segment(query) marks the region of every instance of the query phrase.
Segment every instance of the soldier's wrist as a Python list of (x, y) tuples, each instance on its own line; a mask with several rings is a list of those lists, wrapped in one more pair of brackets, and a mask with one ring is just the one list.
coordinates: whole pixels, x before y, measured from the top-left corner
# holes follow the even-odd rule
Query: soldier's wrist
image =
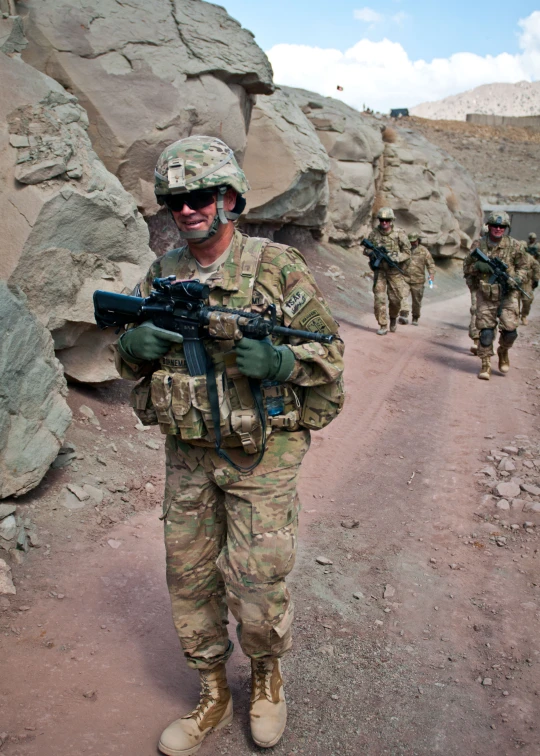
[(281, 346), (275, 348), (279, 358), (279, 366), (274, 376), (274, 379), (280, 382), (285, 382), (289, 379), (293, 372), (295, 367), (296, 361), (295, 355), (289, 347), (285, 345)]

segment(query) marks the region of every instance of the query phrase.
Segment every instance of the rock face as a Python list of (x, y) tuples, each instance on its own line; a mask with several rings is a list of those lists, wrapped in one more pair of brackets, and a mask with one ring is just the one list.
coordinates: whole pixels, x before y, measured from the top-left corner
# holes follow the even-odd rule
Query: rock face
[(385, 144), (384, 157), (384, 166), (377, 205), (388, 205), (395, 210), (397, 223), (406, 230), (419, 232), (436, 257), (464, 257), (472, 241), (479, 233), (482, 221), (480, 202), (473, 180), (464, 168), (446, 153), (413, 130), (391, 127), (390, 132), (392, 141)]
[(314, 129), (292, 97), (284, 90), (278, 89), (271, 97), (259, 97), (252, 114), (248, 145), (243, 166), (250, 181), (251, 190), (246, 196), (248, 203), (245, 219), (248, 223), (275, 223), (279, 225), (290, 223), (320, 229), (326, 221), (328, 198), (327, 172), (330, 166), (329, 158)]
[(301, 89), (286, 88), (314, 128), (330, 159), (330, 169), (328, 174), (329, 196), (328, 216), (324, 231), (329, 240), (349, 244), (356, 242), (363, 237), (363, 227), (370, 219), (371, 210), (375, 196), (375, 186), (379, 171), (379, 160), (384, 148), (380, 127), (377, 123), (340, 101)]
[(193, 133), (215, 135), (227, 142), (242, 159), (254, 95), (273, 92), (272, 70), (266, 55), (255, 43), (252, 34), (230, 17), (222, 7), (198, 0), (153, 0), (150, 6), (146, 0), (131, 0), (128, 4), (109, 0), (93, 0), (75, 5), (67, 0), (30, 0), (21, 6), (29, 45), (24, 54), (24, 59), (74, 93), (89, 114), (92, 145), (108, 169), (117, 175), (146, 215), (157, 212), (153, 191), (152, 178), (157, 156), (167, 144)]
[[(75, 380), (96, 382), (117, 377), (107, 345), (113, 334), (101, 334), (94, 323), (91, 294), (97, 288), (129, 292), (154, 258), (148, 246), (148, 230), (132, 199), (114, 176), (107, 171), (92, 149), (86, 130), (87, 116), (75, 98), (55, 82), (19, 60), (0, 54), (0, 75), (3, 85), (3, 96), (0, 100), (0, 162), (0, 194), (3, 210), (0, 220), (4, 251), (0, 260), (0, 277), (19, 285), (28, 297), (29, 305), (51, 332), (57, 349), (59, 358), (65, 362), (66, 373)], [(92, 355), (81, 342), (82, 336), (94, 346)]]
[(2, 325), (2, 338), (0, 342), (0, 380), (2, 399), (0, 403), (0, 498), (27, 493), (39, 483), (57, 454), (71, 420), (71, 413), (65, 399), (67, 388), (60, 364), (54, 355), (53, 343), (49, 333), (29, 311), (24, 294), (15, 287), (8, 287), (6, 282), (0, 280), (0, 321)]

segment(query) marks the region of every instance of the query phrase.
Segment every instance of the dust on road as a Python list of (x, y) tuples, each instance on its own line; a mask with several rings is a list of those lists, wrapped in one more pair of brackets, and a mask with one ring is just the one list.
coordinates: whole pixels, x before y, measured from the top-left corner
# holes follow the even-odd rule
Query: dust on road
[[(516, 476), (532, 485), (540, 484), (539, 428), (536, 401), (540, 379), (536, 320), (520, 334), (508, 377), (495, 372), (489, 384), (476, 379), (479, 361), (468, 353), (468, 303), (465, 295), (425, 306), (420, 328), (406, 327), (383, 338), (375, 336), (373, 317), (367, 314), (359, 327), (345, 327), (348, 397), (345, 412), (323, 432), (314, 435), (299, 487), (303, 506), (300, 552), (290, 583), (296, 600), (295, 647), (283, 666), (290, 713), (288, 730), (274, 754), (316, 756), (471, 754), (539, 754), (538, 714), (540, 685), (538, 513), (498, 509), (490, 487)], [(78, 477), (69, 469), (52, 474), (47, 492), (25, 498), (50, 543), (49, 556), (37, 549), (14, 571), (18, 594), (0, 604), (2, 674), (0, 678), (0, 752), (9, 756), (106, 755), (154, 756), (161, 728), (196, 703), (197, 676), (185, 667), (173, 627), (164, 575), (164, 553), (156, 506), (162, 483), (162, 456), (131, 431), (134, 420), (114, 393), (71, 391), (72, 406), (91, 403), (105, 430), (80, 422), (73, 432), (78, 449), (84, 449), (79, 478), (95, 452), (115, 443), (120, 454), (109, 451), (102, 480), (124, 480), (130, 496), (111, 493), (112, 521), (105, 511), (65, 510), (59, 503), (66, 483)], [(234, 724), (204, 741), (200, 755), (263, 753), (250, 742), (248, 719), (248, 663), (237, 650), (229, 667), (236, 712)], [(515, 474), (479, 473), (487, 466), (496, 467), (504, 446), (515, 446)], [(333, 564), (317, 564), (320, 555)]]

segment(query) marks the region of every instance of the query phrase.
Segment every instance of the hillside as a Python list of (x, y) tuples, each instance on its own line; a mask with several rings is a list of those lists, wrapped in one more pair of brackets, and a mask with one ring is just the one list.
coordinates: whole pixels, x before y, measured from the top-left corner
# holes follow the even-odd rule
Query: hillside
[(505, 116), (527, 116), (540, 114), (540, 82), (532, 82), (522, 81), (517, 83), (496, 83), (483, 85), (456, 95), (447, 97), (439, 101), (422, 103), (410, 109), (412, 115), (428, 119), (434, 119), (465, 120), (467, 113), (491, 114)]

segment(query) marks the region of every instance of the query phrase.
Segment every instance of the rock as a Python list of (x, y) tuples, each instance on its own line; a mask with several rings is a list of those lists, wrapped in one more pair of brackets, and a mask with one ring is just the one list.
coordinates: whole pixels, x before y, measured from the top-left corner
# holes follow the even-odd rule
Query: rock
[(84, 508), (87, 500), (81, 500), (74, 494), (70, 491), (65, 491), (64, 497), (62, 501), (62, 505), (68, 509), (73, 510)]
[(364, 598), (364, 594), (360, 591), (356, 591), (358, 592), (353, 593), (353, 597), (358, 600), (360, 600)]
[(496, 478), (497, 474), (496, 469), (490, 466), (487, 466), (479, 472), (488, 476)]
[(145, 441), (145, 446), (153, 450), (158, 450), (162, 447), (161, 446), (156, 440), (152, 439), (149, 439)]
[(16, 595), (16, 589), (13, 583), (11, 575), (11, 569), (7, 563), (2, 559), (0, 559), (0, 595), (5, 595), (7, 594), (12, 595)]
[(522, 511), (525, 512), (540, 512), (540, 502), (524, 502), (524, 505)]
[(62, 468), (72, 463), (77, 456), (77, 454), (73, 452), (62, 453), (61, 449), (59, 453), (53, 462), (51, 466), (53, 469), (57, 469)]
[(328, 198), (327, 174), (330, 164), (329, 158), (313, 127), (293, 98), (284, 90), (278, 88), (271, 97), (259, 98), (253, 110), (248, 143), (243, 167), (249, 178), (251, 190), (246, 196), (248, 204), (245, 222), (258, 224), (263, 223), (294, 224), (320, 229), (326, 221)]
[(511, 500), (511, 505), (512, 509), (517, 509), (521, 510), (523, 507), (527, 502), (526, 500), (518, 498), (515, 498)]
[(482, 679), (482, 685), (485, 686), (492, 686), (492, 679), (487, 677)]
[(0, 281), (0, 321), (2, 325), (2, 357), (0, 361), (0, 384), (2, 388), (2, 399), (0, 406), (0, 498), (27, 493), (39, 483), (56, 457), (71, 419), (71, 413), (65, 399), (67, 388), (60, 364), (54, 355), (53, 344), (50, 335), (29, 310), (26, 298), (19, 289)]
[(145, 489), (148, 494), (151, 494), (155, 492), (155, 487), (152, 483), (148, 482), (145, 485)]
[(516, 471), (516, 466), (510, 458), (506, 457), (499, 462), (498, 469), (499, 471), (503, 471), (508, 473)]
[[(0, 171), (4, 179), (0, 186), (0, 202), (5, 209), (0, 218), (0, 230), (3, 240), (3, 253), (0, 260), (0, 277), (20, 286), (27, 296), (29, 307), (51, 332), (60, 358), (62, 350), (75, 348), (84, 333), (94, 345), (109, 344), (114, 336), (99, 331), (93, 317), (92, 292), (98, 288), (129, 292), (154, 258), (148, 246), (148, 229), (131, 198), (113, 175), (109, 173), (93, 151), (87, 132), (87, 116), (75, 98), (54, 81), (18, 59), (1, 56), (0, 72), (5, 94), (0, 100), (0, 121), (6, 126), (0, 133)], [(85, 370), (71, 371), (73, 379), (100, 381), (117, 377), (113, 364), (107, 360), (105, 365), (95, 360)], [(54, 178), (43, 172), (44, 165), (51, 162), (64, 164), (65, 173)], [(69, 168), (74, 159), (81, 165), (81, 178), (69, 178)], [(31, 147), (14, 148), (10, 143), (13, 137), (28, 138)], [(112, 280), (103, 280), (102, 275), (112, 275)]]
[(521, 485), (521, 489), (526, 492), (534, 496), (540, 496), (540, 487), (539, 487), (535, 485), (526, 483), (522, 483)]
[(14, 538), (17, 533), (17, 523), (16, 519), (13, 515), (9, 515), (3, 519), (0, 523), (0, 536), (3, 540), (8, 541)]
[(116, 549), (118, 549), (121, 545), (121, 541), (113, 539), (109, 539), (107, 542), (111, 548)]
[(518, 497), (520, 492), (520, 487), (517, 483), (513, 481), (507, 482), (501, 482), (496, 486), (495, 491), (499, 496), (506, 498), (512, 499)]
[(333, 565), (333, 561), (323, 556), (318, 556), (320, 557), (316, 557), (316, 562), (321, 565)]
[(352, 518), (347, 518), (341, 522), (341, 526), (346, 529), (355, 529), (359, 527), (360, 523), (360, 521), (356, 519)]
[(506, 545), (507, 543), (507, 541), (506, 537), (500, 536), (499, 536), (495, 538), (495, 543), (496, 541), (497, 546), (502, 547)]
[(103, 491), (96, 487), (86, 483), (83, 486), (83, 490), (88, 494), (90, 499), (90, 503), (95, 506), (99, 506), (103, 501), (104, 496)]
[(86, 501), (90, 498), (90, 494), (83, 488), (75, 484), (67, 484), (67, 489), (72, 493), (82, 502)]
[(523, 523), (523, 528), (534, 528), (536, 524), (530, 521), (527, 521)]
[(501, 499), (497, 501), (496, 506), (498, 509), (505, 510), (509, 510), (510, 506), (509, 502), (505, 499)]
[(518, 447), (512, 446), (506, 446), (502, 448), (502, 451), (510, 455), (517, 454), (518, 454), (519, 450)]
[(384, 599), (388, 599), (394, 597), (396, 592), (395, 588), (389, 584), (387, 584), (384, 589), (383, 596)]
[(16, 504), (5, 503), (0, 505), (0, 521), (9, 516), (16, 513)]
[(479, 197), (473, 180), (465, 168), (444, 151), (413, 130), (405, 128), (393, 127), (397, 137), (394, 142), (385, 144), (384, 159), (384, 174), (381, 188), (380, 203), (391, 206), (395, 211), (397, 224), (407, 231), (417, 230), (435, 257), (465, 256), (472, 240), (478, 236), (481, 228), (482, 216)]
[(79, 413), (84, 417), (94, 424), (97, 424), (99, 427), (99, 421), (96, 416), (93, 410), (89, 407), (85, 405), (81, 405), (79, 408)]
[[(224, 139), (242, 158), (246, 145), (246, 135), (255, 94), (269, 94), (274, 90), (270, 62), (249, 31), (245, 30), (218, 5), (190, 0), (153, 0), (150, 13), (146, 0), (135, 0), (128, 4), (107, 0), (95, 0), (89, 5), (73, 6), (69, 0), (53, 0), (47, 3), (31, 0), (25, 6), (25, 30), (29, 43), (23, 58), (40, 70), (51, 75), (77, 96), (89, 113), (91, 134), (95, 150), (111, 171), (116, 174), (146, 214), (157, 211), (152, 188), (152, 177), (157, 156), (166, 145), (192, 133), (213, 135)], [(134, 119), (134, 102), (138, 113)]]
[(330, 241), (348, 244), (356, 243), (364, 236), (367, 224), (370, 220), (375, 193), (375, 185), (379, 175), (379, 160), (384, 148), (379, 124), (341, 101), (305, 90), (285, 86), (284, 90), (294, 99), (314, 128), (330, 159), (330, 167), (328, 175), (329, 194), (328, 209), (328, 219), (324, 229), (325, 235)]

